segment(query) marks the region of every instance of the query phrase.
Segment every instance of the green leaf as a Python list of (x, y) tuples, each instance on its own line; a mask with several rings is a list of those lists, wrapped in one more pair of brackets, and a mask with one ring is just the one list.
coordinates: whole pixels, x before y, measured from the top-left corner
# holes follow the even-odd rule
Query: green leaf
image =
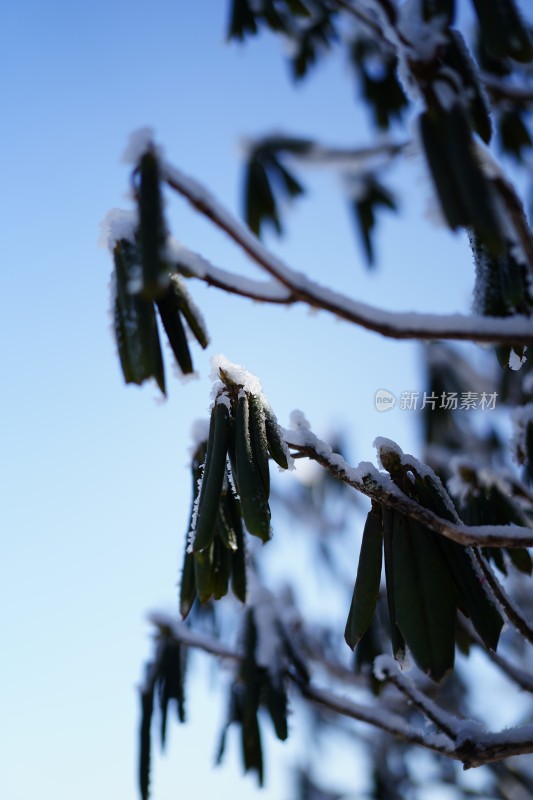
[(176, 700), (178, 718), (181, 723), (185, 722), (184, 666), (184, 655), (180, 644), (172, 641), (165, 641), (158, 665), (158, 678), (159, 702), (161, 714), (161, 743), (163, 750), (166, 743), (166, 733), (169, 700)]
[(528, 63), (533, 59), (533, 48), (530, 33), (520, 14), (514, 0), (473, 0), (485, 46), (494, 58), (502, 58), (507, 56), (519, 62)]
[(424, 151), (443, 213), (449, 226), (453, 230), (469, 224), (470, 218), (462, 199), (461, 193), (449, 163), (449, 157), (439, 122), (428, 112), (424, 112), (419, 118), (419, 127)]
[(345, 639), (349, 647), (353, 650), (367, 630), (373, 616), (379, 593), (382, 565), (382, 556), (383, 540), (381, 507), (377, 504), (373, 504), (365, 523), (357, 573), (351, 605), (345, 630)]
[(262, 483), (264, 495), (268, 500), (270, 492), (270, 479), (268, 445), (266, 431), (264, 410), (260, 398), (253, 394), (249, 394), (249, 414), (250, 442), (255, 469), (258, 476)]
[(254, 13), (253, 12), (249, 0), (233, 0), (231, 7), (230, 20), (227, 36), (227, 40), (236, 39), (243, 41), (247, 35), (255, 35), (257, 32), (257, 26)]
[(393, 534), (394, 528), (395, 512), (385, 506), (382, 507), (383, 530), (384, 558), (387, 592), (387, 600), (389, 616), (391, 644), (394, 657), (400, 661), (405, 655), (405, 642), (397, 621), (397, 610), (395, 592), (395, 565), (393, 557)]
[(447, 567), (433, 533), (401, 514), (395, 513), (392, 541), (392, 556), (394, 564), (393, 584), (398, 626), (419, 668), (434, 680), (439, 681), (453, 668), (455, 640), (455, 593)]
[(533, 146), (533, 142), (530, 131), (525, 122), (519, 109), (502, 110), (498, 116), (498, 130), (501, 147), (505, 152), (513, 156), (519, 162), (523, 162), (523, 150), (530, 150)]
[(188, 552), (188, 537), (185, 538), (185, 548), (180, 585), (180, 613), (183, 619), (188, 616), (196, 598), (195, 570), (194, 561), (194, 555)]
[(154, 683), (142, 689), (140, 694), (141, 704), (141, 718), (140, 733), (139, 756), (139, 787), (142, 800), (148, 800), (149, 796), (151, 756), (151, 723), (153, 711), (154, 697)]
[(274, 461), (283, 469), (288, 469), (288, 462), (286, 452), (286, 446), (280, 431), (280, 427), (274, 414), (268, 403), (263, 403), (263, 409), (265, 420), (265, 427), (269, 452)]
[(503, 626), (503, 620), (494, 603), (485, 590), (481, 580), (475, 570), (469, 550), (454, 542), (443, 537), (439, 537), (438, 544), (442, 551), (461, 599), (460, 608), (471, 620), (474, 627), (486, 646), (492, 650), (496, 650), (500, 633)]
[(263, 685), (261, 691), (261, 700), (268, 710), (273, 723), (277, 738), (282, 741), (286, 740), (288, 736), (288, 727), (287, 723), (288, 703), (287, 694), (281, 673), (273, 675), (268, 671), (264, 671), (266, 672)]
[(152, 300), (163, 295), (167, 290), (169, 283), (168, 269), (163, 254), (167, 235), (163, 212), (163, 204), (160, 183), (160, 175), (158, 159), (153, 151), (148, 151), (141, 158), (138, 168), (139, 183), (137, 195), (139, 218), (139, 237), (142, 271), (142, 284), (141, 293), (145, 300)]
[(376, 209), (380, 207), (385, 207), (395, 211), (397, 208), (393, 195), (382, 185), (378, 183), (374, 177), (370, 177), (366, 182), (364, 189), (358, 193), (357, 200), (352, 201), (352, 206), (363, 242), (367, 259), (370, 266), (374, 265), (374, 251), (372, 237), (376, 222)]
[(231, 554), (219, 537), (216, 537), (214, 541), (213, 570), (213, 596), (216, 601), (227, 595), (232, 565)]
[(125, 383), (141, 384), (146, 380), (153, 377), (161, 390), (165, 395), (165, 378), (163, 361), (156, 318), (153, 303), (131, 292), (131, 285), (139, 268), (138, 251), (134, 244), (126, 240), (120, 240), (114, 249), (115, 281), (115, 332)]
[(198, 506), (198, 510), (193, 541), (193, 549), (195, 553), (204, 549), (212, 543), (215, 532), (225, 475), (230, 429), (229, 411), (225, 403), (215, 401), (211, 416), (211, 420), (208, 447)]
[(179, 366), (183, 374), (191, 374), (194, 370), (186, 335), (180, 316), (180, 310), (176, 297), (171, 290), (163, 297), (159, 298), (156, 302), (160, 317), (170, 345)]
[(250, 533), (258, 537), (264, 542), (268, 541), (271, 537), (270, 519), (271, 515), (268, 500), (265, 494), (263, 484), (255, 466), (250, 433), (249, 413), (249, 397), (244, 391), (238, 398), (235, 420), (235, 446), (236, 478), (243, 517), (247, 528)]
[(274, 195), (265, 166), (260, 158), (255, 153), (248, 162), (245, 183), (245, 217), (248, 227), (260, 238), (263, 222), (271, 222), (277, 233), (281, 234), (282, 230)]
[(429, 21), (440, 17), (444, 17), (446, 26), (452, 25), (455, 17), (455, 0), (422, 0), (422, 16), (425, 21)]
[(241, 513), (239, 501), (231, 495), (231, 504), (229, 507), (232, 520), (232, 525), (236, 535), (236, 543), (237, 547), (235, 551), (232, 555), (232, 575), (231, 580), (232, 590), (234, 594), (242, 603), (246, 602), (247, 587), (246, 572), (246, 556), (244, 536), (241, 519)]
[(505, 238), (497, 212), (492, 185), (486, 178), (476, 155), (474, 141), (464, 114), (458, 104), (441, 114), (442, 135), (448, 163), (459, 191), (471, 225), (485, 246), (493, 253), (501, 253), (505, 246)]
[(209, 337), (202, 317), (185, 286), (184, 280), (179, 275), (171, 275), (171, 286), (173, 291), (177, 298), (179, 309), (192, 333), (202, 348), (206, 349), (209, 343)]
[(485, 92), (480, 83), (478, 68), (474, 61), (462, 35), (459, 31), (452, 29), (449, 33), (449, 41), (442, 59), (445, 65), (453, 70), (460, 76), (462, 84), (461, 98), (466, 107), (472, 127), (486, 143), (490, 142), (492, 131), (491, 111), (486, 96)]
[(197, 592), (200, 602), (205, 603), (212, 597), (214, 588), (214, 576), (213, 572), (214, 556), (214, 540), (210, 545), (201, 551), (194, 554), (195, 582)]

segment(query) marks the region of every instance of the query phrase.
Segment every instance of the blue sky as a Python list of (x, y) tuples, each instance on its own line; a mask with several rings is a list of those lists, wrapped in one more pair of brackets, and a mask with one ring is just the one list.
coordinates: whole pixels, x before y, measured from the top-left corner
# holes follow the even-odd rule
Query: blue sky
[[(337, 56), (297, 89), (292, 86), (279, 42), (266, 35), (244, 47), (224, 43), (227, 3), (129, 2), (22, 2), (5, 4), (0, 12), (2, 125), (2, 341), (0, 346), (3, 369), (1, 614), (5, 653), (2, 666), (4, 745), (0, 794), (11, 800), (28, 800), (38, 794), (44, 800), (87, 800), (98, 796), (135, 797), (137, 702), (135, 688), (150, 647), (145, 613), (151, 608), (175, 609), (177, 576), (189, 505), (188, 447), (191, 422), (207, 413), (209, 402), (209, 357), (220, 352), (259, 375), (281, 423), (287, 426), (290, 410), (301, 407), (320, 436), (348, 426), (351, 460), (373, 459), (372, 441), (377, 434), (393, 437), (408, 451), (417, 448), (416, 414), (396, 410), (380, 416), (372, 407), (375, 389), (423, 389), (416, 346), (387, 340), (304, 309), (266, 308), (192, 284), (191, 291), (205, 315), (213, 342), (207, 354), (193, 353), (202, 379), (185, 384), (169, 376), (169, 400), (159, 403), (155, 387), (124, 387), (118, 366), (109, 318), (110, 256), (97, 246), (99, 224), (109, 207), (128, 207), (128, 170), (119, 160), (132, 130), (151, 125), (171, 162), (205, 182), (235, 213), (239, 211), (241, 177), (238, 139), (276, 129), (314, 135), (331, 144), (366, 144), (376, 137), (354, 101), (355, 91), (346, 66)], [(266, 241), (293, 266), (360, 299), (391, 308), (442, 311), (468, 310), (473, 271), (468, 250), (459, 239), (428, 225), (425, 214), (430, 191), (415, 160), (391, 173), (392, 184), (408, 188), (402, 221), (383, 215), (378, 243), (379, 272), (370, 275), (365, 269), (338, 180), (321, 171), (301, 175), (312, 191), (287, 217), (287, 239)], [(171, 732), (169, 756), (157, 767), (154, 799), (174, 798), (176, 781), (201, 795), (215, 786), (224, 797), (239, 771), (235, 745), (221, 771), (208, 772), (224, 705), (216, 693), (206, 696), (205, 680), (189, 703), (194, 725)], [(223, 267), (256, 274), (234, 247), (179, 201), (169, 205), (174, 236)], [(285, 766), (270, 771), (269, 787), (260, 796), (279, 799)], [(255, 796), (253, 780), (238, 784), (243, 797)], [(274, 745), (286, 763), (293, 750)], [(211, 707), (218, 709), (214, 724), (205, 721)]]

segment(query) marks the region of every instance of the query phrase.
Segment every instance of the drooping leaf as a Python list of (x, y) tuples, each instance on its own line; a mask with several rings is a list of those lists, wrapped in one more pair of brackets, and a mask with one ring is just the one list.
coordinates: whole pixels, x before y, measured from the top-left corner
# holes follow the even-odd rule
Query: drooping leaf
[(461, 101), (465, 104), (469, 119), (472, 127), (486, 143), (490, 142), (492, 130), (491, 112), (485, 91), (480, 81), (478, 69), (462, 35), (459, 31), (452, 29), (449, 33), (449, 40), (445, 51), (442, 55), (442, 59), (446, 68), (451, 68), (460, 77), (462, 85), (461, 90)]
[(141, 690), (140, 696), (141, 702), (141, 717), (140, 732), (139, 755), (139, 787), (142, 800), (148, 800), (149, 796), (151, 758), (151, 723), (153, 711), (154, 699), (154, 685), (152, 684)]
[(183, 650), (180, 643), (168, 640), (164, 643), (159, 661), (157, 682), (161, 717), (161, 745), (164, 750), (166, 742), (167, 719), (169, 702), (175, 699), (178, 718), (181, 723), (185, 722), (184, 664)]
[(373, 504), (371, 511), (368, 513), (364, 529), (357, 573), (351, 605), (345, 630), (345, 639), (351, 650), (355, 647), (367, 630), (369, 626), (374, 613), (379, 592), (382, 567), (382, 558), (383, 540), (381, 507), (377, 504)]
[(397, 210), (395, 197), (371, 175), (362, 185), (358, 187), (356, 198), (352, 201), (351, 205), (356, 219), (363, 243), (365, 252), (369, 266), (373, 266), (375, 259), (372, 235), (376, 224), (376, 210), (381, 207)]
[(160, 317), (170, 345), (181, 371), (184, 375), (191, 374), (194, 370), (186, 334), (183, 325), (180, 315), (179, 305), (172, 289), (163, 296), (155, 301), (159, 312)]
[(362, 95), (373, 115), (375, 124), (382, 130), (388, 130), (395, 119), (400, 119), (402, 115), (408, 106), (408, 100), (398, 78), (397, 71), (398, 64), (396, 56), (391, 49), (382, 47), (374, 38), (361, 34), (355, 40), (350, 51), (351, 61), (360, 85)]
[(473, 4), (476, 11), (483, 39), (486, 47), (495, 58), (501, 58), (507, 56), (519, 62), (529, 63), (533, 58), (533, 47), (530, 33), (522, 18), (514, 0), (473, 0)]
[(153, 377), (161, 390), (165, 395), (165, 378), (163, 361), (159, 336), (153, 303), (144, 299), (131, 291), (132, 284), (136, 279), (140, 266), (137, 248), (134, 244), (126, 240), (120, 240), (114, 250), (115, 280), (115, 305), (114, 310), (115, 332), (125, 383), (141, 384), (146, 380)]
[(227, 38), (229, 40), (233, 39), (244, 40), (247, 35), (255, 35), (257, 32), (257, 26), (254, 13), (252, 10), (250, 0), (232, 0)]
[(165, 294), (169, 284), (168, 268), (163, 254), (167, 235), (163, 211), (163, 203), (161, 191), (160, 171), (158, 159), (154, 151), (150, 149), (141, 156), (138, 168), (138, 180), (137, 197), (139, 220), (139, 241), (142, 271), (141, 292), (144, 299), (153, 300)]
[(391, 644), (394, 657), (398, 660), (402, 660), (405, 655), (405, 641), (398, 625), (396, 597), (394, 588), (396, 579), (395, 576), (395, 565), (393, 555), (393, 543), (395, 512), (384, 506), (382, 507), (383, 529), (383, 546), (385, 571), (387, 590), (387, 600), (389, 616)]
[(439, 537), (438, 543), (446, 560), (448, 567), (461, 598), (461, 609), (465, 615), (469, 616), (474, 627), (486, 646), (492, 650), (496, 650), (501, 630), (503, 626), (503, 620), (493, 601), (485, 590), (473, 564), (469, 549), (443, 537)]
[(519, 108), (511, 109), (503, 109), (498, 115), (497, 119), (498, 123), (498, 132), (502, 150), (515, 158), (517, 162), (522, 162), (524, 157), (524, 151), (530, 150), (533, 146), (533, 140), (529, 129)]
[(448, 569), (432, 533), (412, 520), (396, 512), (392, 540), (392, 556), (394, 564), (393, 586), (398, 626), (419, 668), (436, 681), (440, 681), (453, 668), (455, 640), (455, 594)]

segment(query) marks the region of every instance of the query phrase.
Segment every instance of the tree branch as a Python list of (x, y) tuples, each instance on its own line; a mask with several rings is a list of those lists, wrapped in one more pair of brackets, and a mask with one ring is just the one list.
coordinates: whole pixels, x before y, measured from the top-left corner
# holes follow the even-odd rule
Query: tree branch
[(328, 444), (320, 440), (309, 430), (284, 430), (283, 435), (289, 447), (307, 456), (328, 470), (332, 476), (346, 483), (370, 498), (388, 507), (415, 519), (431, 530), (464, 546), (497, 547), (533, 547), (533, 529), (510, 525), (491, 525), (469, 526), (443, 519), (428, 509), (421, 506), (402, 492), (386, 474), (379, 472), (370, 462), (361, 462), (356, 468), (352, 467), (338, 454), (334, 453)]
[[(487, 317), (469, 317), (459, 314), (443, 315), (391, 312), (359, 302), (310, 280), (304, 275), (291, 269), (264, 247), (260, 241), (254, 236), (224, 208), (217, 201), (207, 189), (172, 166), (163, 163), (162, 168), (165, 179), (170, 186), (187, 199), (200, 212), (222, 230), (265, 271), (287, 289), (294, 302), (303, 302), (314, 308), (327, 311), (342, 319), (391, 338), (432, 340), (436, 339), (463, 340), (494, 343), (527, 344), (533, 339), (533, 320), (519, 315), (505, 318)], [(236, 284), (233, 293), (242, 293)]]
[(515, 86), (485, 73), (482, 73), (481, 78), (486, 89), (493, 100), (510, 100), (516, 103), (526, 105), (533, 102), (533, 87), (521, 87)]
[[(382, 730), (406, 742), (419, 745), (446, 756), (453, 757), (453, 747), (441, 736), (433, 736), (410, 727), (402, 717), (385, 710), (359, 704), (308, 683), (303, 683), (288, 671), (287, 677), (291, 679), (302, 696), (331, 711), (351, 719), (366, 723)], [(174, 638), (177, 642), (235, 662), (241, 662), (244, 656), (213, 639), (195, 633), (182, 623), (172, 620), (165, 614), (153, 613), (149, 615), (149, 620), (168, 637)]]
[(473, 554), (475, 559), (486, 581), (510, 623), (519, 631), (530, 644), (533, 644), (533, 629), (523, 617), (501, 585), (486, 560), (478, 550), (474, 547)]
[[(394, 675), (394, 669), (388, 666), (392, 658), (385, 656), (379, 668), (384, 678), (391, 681), (419, 707), (441, 730), (448, 729), (450, 736), (444, 733), (433, 734), (413, 728), (406, 723), (404, 718), (385, 709), (366, 706), (309, 683), (304, 683), (289, 672), (286, 676), (291, 679), (302, 696), (334, 713), (370, 725), (394, 736), (402, 741), (420, 746), (455, 760), (462, 761), (465, 768), (475, 767), (514, 756), (533, 752), (533, 724), (497, 733), (485, 733), (479, 723), (461, 720), (448, 714), (418, 692), (414, 687), (408, 688), (408, 681), (400, 675)], [(208, 637), (194, 633), (187, 627), (163, 614), (153, 613), (149, 619), (168, 637), (174, 638), (178, 642), (235, 662), (242, 661), (243, 655)]]

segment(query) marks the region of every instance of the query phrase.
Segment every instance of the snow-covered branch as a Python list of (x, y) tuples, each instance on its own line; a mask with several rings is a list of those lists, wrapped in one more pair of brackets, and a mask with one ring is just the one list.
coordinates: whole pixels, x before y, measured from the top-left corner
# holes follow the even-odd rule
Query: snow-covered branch
[(356, 467), (352, 467), (325, 442), (320, 440), (308, 429), (284, 430), (284, 437), (290, 448), (312, 459), (329, 471), (332, 476), (346, 483), (365, 495), (381, 504), (415, 519), (431, 530), (464, 546), (495, 547), (533, 547), (533, 529), (510, 525), (491, 525), (469, 526), (443, 519), (428, 509), (421, 506), (402, 492), (385, 473), (380, 472), (370, 462), (362, 462)]
[[(386, 311), (352, 299), (309, 279), (302, 273), (293, 270), (272, 253), (229, 212), (214, 197), (205, 187), (179, 170), (165, 163), (162, 170), (167, 183), (190, 202), (194, 207), (228, 235), (260, 267), (285, 288), (287, 293), (282, 302), (302, 302), (313, 308), (327, 311), (342, 319), (391, 338), (427, 340), (441, 339), (514, 344), (528, 344), (533, 336), (533, 321), (527, 317), (518, 315), (506, 318), (471, 316), (458, 314), (444, 315)], [(251, 296), (241, 283), (241, 277), (234, 284), (227, 273), (218, 276), (226, 289), (231, 284), (233, 293)], [(280, 302), (279, 295), (274, 291), (274, 299), (269, 299), (255, 286), (259, 293), (253, 298), (271, 302)], [(215, 280), (215, 276), (207, 271), (205, 281)]]
[[(487, 734), (481, 724), (472, 720), (463, 720), (443, 710), (416, 688), (412, 682), (400, 673), (391, 656), (380, 656), (375, 664), (379, 678), (392, 683), (439, 729), (439, 733), (429, 733), (408, 724), (403, 717), (381, 706), (368, 706), (315, 685), (311, 682), (301, 682), (289, 671), (286, 676), (292, 680), (303, 697), (335, 714), (364, 723), (388, 733), (404, 742), (420, 746), (455, 760), (461, 761), (466, 768), (474, 767), (513, 756), (533, 752), (533, 725)], [(166, 614), (153, 613), (149, 616), (153, 624), (169, 638), (186, 645), (233, 662), (243, 661), (244, 655), (212, 638), (194, 633), (185, 624), (170, 620)]]
[(498, 733), (486, 732), (482, 724), (473, 720), (464, 720), (450, 714), (439, 707), (429, 698), (419, 691), (409, 679), (399, 673), (398, 668), (391, 656), (379, 656), (375, 663), (376, 672), (379, 677), (393, 683), (424, 715), (441, 729), (454, 744), (450, 757), (461, 761), (465, 769), (480, 766), (514, 756), (533, 752), (533, 725), (527, 725), (511, 729), (505, 729)]

